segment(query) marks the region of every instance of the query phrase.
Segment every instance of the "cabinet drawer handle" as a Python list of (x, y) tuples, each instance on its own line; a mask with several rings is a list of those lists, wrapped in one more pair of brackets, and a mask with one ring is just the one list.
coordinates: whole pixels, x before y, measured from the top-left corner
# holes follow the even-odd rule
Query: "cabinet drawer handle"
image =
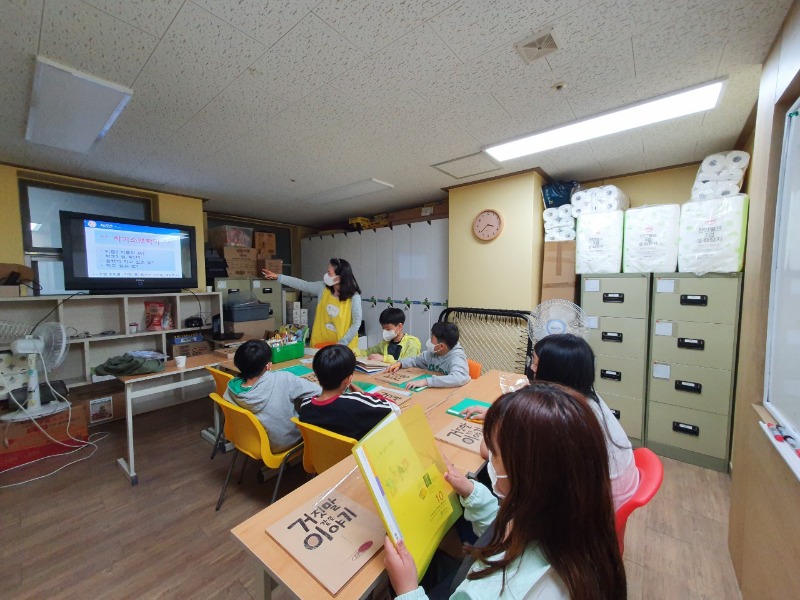
[(269, 294), (273, 293), (273, 288), (269, 287), (265, 288), (262, 288), (262, 293), (265, 294)]
[(680, 295), (680, 305), (691, 306), (708, 306), (708, 295)]
[(621, 372), (612, 370), (601, 369), (601, 373), (600, 374), (602, 379), (606, 379), (616, 381), (621, 381), (622, 377)]
[(611, 408), (610, 409), (612, 413), (616, 418), (618, 420), (620, 420), (621, 416), (621, 411)]
[(620, 332), (602, 332), (601, 335), (602, 341), (609, 342), (623, 342), (623, 334)]
[(674, 386), (675, 390), (679, 391), (692, 393), (697, 394), (702, 394), (702, 384), (694, 382), (680, 380), (676, 380)]
[(624, 303), (624, 293), (603, 293), (603, 303)]
[(240, 292), (240, 289), (238, 288), (229, 288), (228, 291), (229, 294), (236, 293)]
[(677, 343), (678, 348), (694, 350), (704, 350), (705, 343), (703, 339), (685, 338), (678, 338)]
[(673, 421), (672, 428), (673, 431), (679, 433), (696, 437), (699, 437), (700, 433), (700, 430), (699, 426), (693, 425), (686, 423), (682, 423), (677, 421)]

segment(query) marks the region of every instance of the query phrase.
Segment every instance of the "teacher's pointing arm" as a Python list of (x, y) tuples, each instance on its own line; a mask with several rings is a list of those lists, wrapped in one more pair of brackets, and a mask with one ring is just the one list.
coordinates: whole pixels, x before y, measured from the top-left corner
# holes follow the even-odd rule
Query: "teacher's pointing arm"
[(313, 294), (318, 297), (321, 295), (325, 288), (324, 282), (320, 281), (310, 282), (294, 277), (283, 275), (277, 275), (277, 279), (282, 285), (296, 289), (306, 293)]

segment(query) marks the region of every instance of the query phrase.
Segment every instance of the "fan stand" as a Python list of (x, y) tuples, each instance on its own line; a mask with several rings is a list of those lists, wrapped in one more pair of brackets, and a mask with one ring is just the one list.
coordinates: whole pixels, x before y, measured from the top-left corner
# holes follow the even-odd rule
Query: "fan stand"
[[(0, 416), (0, 422), (16, 422), (45, 417), (67, 410), (70, 406), (69, 402), (53, 401), (45, 405), (41, 405), (41, 400), (36, 362), (37, 354), (28, 354), (28, 376), (29, 376), (26, 400), (26, 408), (17, 410)], [(12, 396), (9, 400), (9, 406), (16, 402)]]

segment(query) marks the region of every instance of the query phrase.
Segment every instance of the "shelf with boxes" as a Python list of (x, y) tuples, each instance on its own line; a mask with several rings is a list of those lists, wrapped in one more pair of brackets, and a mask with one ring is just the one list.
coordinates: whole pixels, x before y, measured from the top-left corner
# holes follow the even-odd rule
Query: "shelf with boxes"
[[(247, 278), (258, 277), (264, 268), (279, 274), (283, 272), (283, 260), (275, 258), (276, 250), (276, 234), (267, 232), (254, 232), (253, 228), (227, 225), (209, 228), (209, 246), (215, 250), (227, 265), (226, 274), (228, 278)], [(210, 278), (217, 279), (216, 273)]]
[[(222, 313), (221, 294), (213, 293), (156, 293), (144, 295), (97, 295), (53, 296), (0, 298), (0, 320), (21, 323), (35, 324), (41, 319), (60, 322), (70, 337), (68, 354), (64, 363), (50, 374), (50, 378), (63, 380), (70, 386), (92, 383), (91, 369), (109, 358), (134, 350), (155, 350), (172, 355), (173, 335), (195, 335), (202, 327), (185, 327), (186, 318), (197, 317), (210, 326), (212, 315)], [(169, 329), (147, 330), (147, 303), (154, 303), (169, 311), (172, 325)]]
[(646, 364), (648, 336), (650, 278), (649, 274), (620, 274), (616, 275), (582, 275), (581, 280), (581, 304), (588, 317), (590, 332), (588, 341), (595, 354), (596, 360), (595, 389), (619, 420), (634, 445), (641, 445), (644, 439), (645, 428)]
[[(221, 296), (222, 305), (228, 316), (224, 318), (226, 331), (244, 334), (248, 337), (262, 337), (265, 330), (274, 331), (283, 321), (283, 290), (281, 284), (276, 281), (269, 281), (259, 277), (238, 277), (234, 278), (215, 278), (214, 283), (214, 288)], [(232, 307), (244, 303), (250, 303), (255, 301), (265, 306), (250, 309), (251, 315), (234, 315)]]
[(647, 445), (660, 454), (723, 472), (728, 471), (738, 335), (741, 287), (741, 273), (696, 275), (667, 273), (654, 275), (647, 405)]

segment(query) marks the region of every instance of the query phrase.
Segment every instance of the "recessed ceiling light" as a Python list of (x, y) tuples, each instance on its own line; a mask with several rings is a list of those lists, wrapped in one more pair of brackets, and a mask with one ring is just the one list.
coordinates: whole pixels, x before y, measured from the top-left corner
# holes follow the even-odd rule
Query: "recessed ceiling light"
[(725, 81), (717, 80), (687, 90), (650, 100), (571, 124), (528, 136), (520, 139), (486, 148), (486, 152), (498, 161), (505, 161), (644, 126), (711, 109), (717, 105)]

